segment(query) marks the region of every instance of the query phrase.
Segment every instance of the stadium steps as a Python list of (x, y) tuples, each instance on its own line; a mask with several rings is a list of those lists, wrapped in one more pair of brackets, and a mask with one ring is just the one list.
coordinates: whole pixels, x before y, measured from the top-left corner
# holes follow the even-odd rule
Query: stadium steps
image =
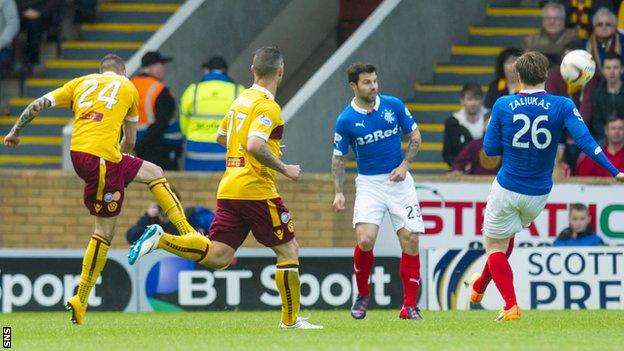
[[(0, 132), (2, 136), (9, 132), (17, 117), (32, 100), (60, 86), (74, 77), (97, 72), (100, 58), (109, 53), (114, 53), (127, 60), (139, 49), (182, 4), (183, 0), (125, 0), (121, 1), (103, 1), (98, 6), (99, 23), (81, 25), (81, 40), (63, 42), (62, 58), (44, 61), (45, 75), (41, 78), (30, 78), (25, 81), (24, 98), (9, 99), (10, 117), (0, 117)], [(61, 167), (62, 159), (62, 129), (70, 120), (73, 113), (68, 109), (51, 108), (44, 111), (21, 133), (21, 145), (16, 149), (0, 148), (0, 168), (33, 168), (52, 169)]]
[(486, 17), (480, 25), (470, 27), (467, 44), (456, 44), (451, 46), (451, 56), (448, 62), (438, 63), (434, 68), (434, 75), (431, 82), (419, 82), (415, 84), (415, 93), (407, 105), (417, 121), (423, 137), (423, 145), (412, 168), (419, 174), (438, 174), (448, 172), (448, 166), (443, 162), (441, 153), (443, 138), (444, 122), (451, 114), (459, 109), (459, 93), (463, 84), (470, 82), (479, 83), (486, 94), (487, 86), (494, 77), (496, 57), (500, 51), (509, 46), (520, 47), (525, 35), (537, 33), (541, 24), (540, 9), (528, 8), (487, 7)]

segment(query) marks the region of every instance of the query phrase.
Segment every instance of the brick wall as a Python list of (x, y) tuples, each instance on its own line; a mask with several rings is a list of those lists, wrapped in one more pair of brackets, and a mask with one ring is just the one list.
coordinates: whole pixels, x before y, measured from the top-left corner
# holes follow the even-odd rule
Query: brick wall
[[(94, 220), (82, 203), (83, 182), (71, 171), (15, 170), (0, 170), (0, 248), (84, 248), (93, 230)], [(298, 240), (302, 247), (352, 247), (355, 235), (351, 225), (354, 194), (354, 175), (347, 175), (345, 183), (345, 194), (347, 198), (347, 209), (339, 214), (332, 212), (333, 190), (331, 174), (305, 174), (302, 180), (295, 183), (281, 176), (277, 177), (278, 189), (293, 217)], [(184, 206), (202, 205), (213, 210), (216, 202), (215, 195), (221, 174), (171, 173), (166, 174), (169, 181), (180, 195)], [(122, 213), (118, 218), (117, 235), (112, 245), (116, 248), (128, 248), (125, 233), (139, 218), (153, 199), (145, 184), (134, 183), (127, 188)], [(456, 182), (491, 182), (493, 178), (486, 176), (415, 176), (415, 181)], [(612, 183), (611, 179), (569, 178), (564, 181), (571, 183), (606, 184)], [(259, 246), (250, 235), (244, 245), (255, 247)]]
[[(82, 202), (83, 183), (73, 172), (32, 170), (0, 170), (0, 248), (84, 248), (93, 231), (94, 221)], [(351, 223), (354, 187), (352, 177), (347, 177), (346, 183), (347, 209), (339, 214), (332, 213), (333, 189), (331, 174), (305, 174), (302, 180), (296, 183), (282, 177), (278, 177), (278, 189), (293, 217), (298, 241), (303, 247), (338, 247), (351, 246), (354, 239)], [(171, 184), (180, 195), (184, 206), (202, 205), (213, 210), (216, 202), (215, 195), (221, 174), (171, 173), (166, 174)], [(145, 184), (133, 183), (127, 188), (122, 213), (117, 220), (117, 233), (112, 245), (116, 248), (128, 248), (124, 232), (139, 219), (153, 198)], [(250, 235), (245, 246), (258, 246)]]

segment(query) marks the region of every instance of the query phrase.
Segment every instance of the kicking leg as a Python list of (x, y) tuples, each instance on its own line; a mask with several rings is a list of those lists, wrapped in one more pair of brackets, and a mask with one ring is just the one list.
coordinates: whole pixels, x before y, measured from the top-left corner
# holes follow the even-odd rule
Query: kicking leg
[[(487, 264), (486, 263), (481, 273), (475, 273), (471, 279), (472, 288), (471, 297), (471, 303), (475, 304), (480, 303), (483, 297), (484, 293), (492, 278)], [(513, 251), (515, 238), (511, 237), (505, 254), (508, 259)]]
[(183, 208), (179, 200), (171, 188), (166, 178), (162, 169), (158, 166), (150, 162), (144, 161), (133, 181), (135, 181), (147, 184), (150, 190), (154, 196), (157, 202), (164, 211), (169, 219), (176, 227), (181, 236), (188, 233), (195, 233), (196, 231), (188, 222), (185, 216)]

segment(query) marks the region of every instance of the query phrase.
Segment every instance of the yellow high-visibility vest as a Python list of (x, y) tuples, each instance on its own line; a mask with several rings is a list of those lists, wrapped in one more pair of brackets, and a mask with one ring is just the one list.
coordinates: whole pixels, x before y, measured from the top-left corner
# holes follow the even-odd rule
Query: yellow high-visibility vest
[(222, 119), (228, 111), (232, 102), (245, 88), (237, 84), (220, 80), (209, 80), (189, 85), (182, 95), (180, 102), (180, 125), (182, 132), (188, 141), (201, 142), (216, 142), (218, 128)]

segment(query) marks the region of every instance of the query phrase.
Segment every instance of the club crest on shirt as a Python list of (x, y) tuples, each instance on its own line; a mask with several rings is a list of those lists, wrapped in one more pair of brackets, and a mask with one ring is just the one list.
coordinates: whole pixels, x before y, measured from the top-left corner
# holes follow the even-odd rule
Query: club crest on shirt
[(383, 118), (389, 123), (394, 123), (395, 119), (395, 117), (393, 111), (386, 109), (383, 112)]
[(265, 115), (260, 115), (259, 118), (259, 122), (263, 125), (267, 127), (270, 127), (272, 123), (271, 119), (269, 118)]
[(284, 224), (288, 223), (289, 219), (290, 221), (290, 216), (288, 212), (285, 212), (281, 214), (281, 220)]
[(107, 203), (111, 203), (109, 202), (113, 201), (113, 194), (111, 193), (106, 193), (104, 196), (104, 201)]

